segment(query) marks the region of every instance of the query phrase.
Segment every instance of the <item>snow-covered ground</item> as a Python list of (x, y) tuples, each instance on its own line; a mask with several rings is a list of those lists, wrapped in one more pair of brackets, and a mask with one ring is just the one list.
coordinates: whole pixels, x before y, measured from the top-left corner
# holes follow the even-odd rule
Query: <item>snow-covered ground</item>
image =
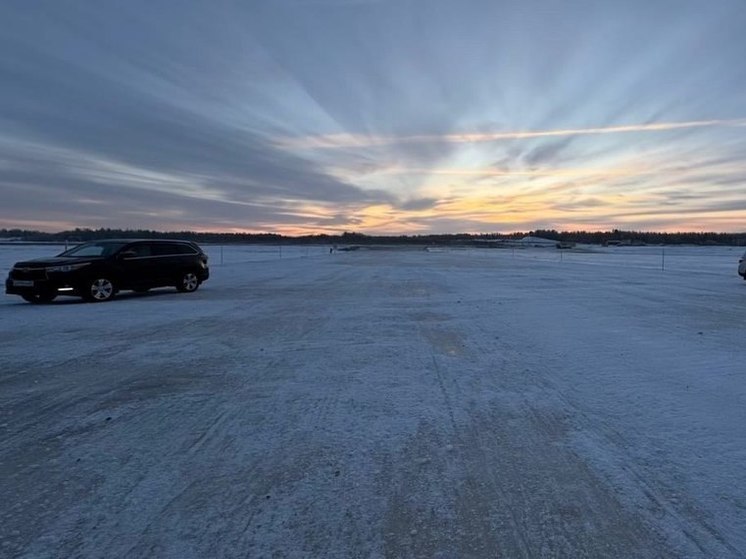
[[(745, 557), (746, 549), (746, 283), (734, 273), (742, 249), (625, 247), (564, 252), (553, 250), (380, 250), (330, 254), (324, 247), (224, 247), (209, 247), (213, 277), (193, 295), (163, 289), (144, 296), (125, 294), (107, 304), (84, 304), (73, 298), (40, 307), (0, 295), (0, 557)], [(0, 270), (4, 275), (13, 261), (56, 253), (49, 247), (0, 247)]]

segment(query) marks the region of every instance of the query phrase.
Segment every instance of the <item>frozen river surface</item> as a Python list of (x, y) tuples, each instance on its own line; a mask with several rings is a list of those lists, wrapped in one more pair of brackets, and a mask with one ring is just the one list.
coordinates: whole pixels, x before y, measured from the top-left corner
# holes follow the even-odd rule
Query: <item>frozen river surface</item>
[[(163, 289), (144, 296), (126, 294), (107, 304), (84, 304), (74, 298), (36, 307), (13, 297), (0, 296), (0, 557), (253, 557), (475, 557), (745, 557), (746, 546), (746, 283), (735, 275), (736, 249), (614, 250), (558, 255), (558, 251), (451, 251), (386, 250), (328, 254), (328, 247), (271, 249), (228, 248), (210, 247), (213, 277), (193, 295)], [(23, 257), (49, 255), (49, 247), (0, 247), (0, 270)]]

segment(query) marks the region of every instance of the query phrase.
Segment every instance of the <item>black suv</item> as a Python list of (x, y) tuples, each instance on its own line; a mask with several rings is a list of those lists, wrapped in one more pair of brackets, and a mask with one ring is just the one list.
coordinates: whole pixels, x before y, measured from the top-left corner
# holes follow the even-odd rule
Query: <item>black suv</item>
[(52, 258), (38, 259), (16, 263), (11, 270), (6, 281), (6, 293), (19, 295), (29, 302), (38, 303), (50, 302), (59, 295), (76, 295), (91, 301), (108, 301), (120, 290), (131, 290), (143, 292), (156, 287), (173, 286), (183, 292), (194, 292), (209, 276), (208, 257), (195, 243), (187, 241), (163, 240), (103, 240), (81, 244)]

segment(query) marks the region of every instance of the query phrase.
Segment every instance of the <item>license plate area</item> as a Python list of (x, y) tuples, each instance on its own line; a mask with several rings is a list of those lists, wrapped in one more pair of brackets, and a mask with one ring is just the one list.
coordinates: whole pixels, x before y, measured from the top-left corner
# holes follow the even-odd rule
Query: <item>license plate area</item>
[(13, 286), (18, 287), (33, 287), (35, 283), (31, 280), (13, 280)]

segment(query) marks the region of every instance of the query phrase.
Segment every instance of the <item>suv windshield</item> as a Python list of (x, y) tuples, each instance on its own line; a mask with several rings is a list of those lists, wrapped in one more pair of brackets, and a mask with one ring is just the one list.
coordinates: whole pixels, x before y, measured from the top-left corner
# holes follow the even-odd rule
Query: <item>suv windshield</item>
[(83, 244), (68, 250), (60, 254), (61, 257), (104, 257), (109, 256), (115, 253), (127, 243), (123, 242), (92, 242)]

